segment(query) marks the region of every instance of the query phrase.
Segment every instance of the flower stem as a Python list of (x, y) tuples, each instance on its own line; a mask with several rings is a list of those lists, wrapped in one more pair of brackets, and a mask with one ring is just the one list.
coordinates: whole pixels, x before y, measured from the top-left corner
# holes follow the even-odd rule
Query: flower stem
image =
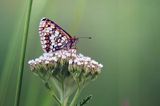
[(80, 89), (78, 87), (77, 90), (75, 94), (71, 103), (70, 106), (76, 106), (76, 103), (80, 93)]
[(22, 45), (20, 57), (20, 63), (18, 73), (17, 80), (16, 93), (14, 106), (19, 106), (20, 101), (20, 97), (22, 84), (23, 73), (24, 67), (25, 54), (26, 50), (27, 41), (29, 29), (29, 25), (31, 13), (32, 5), (33, 0), (28, 0), (29, 2), (29, 6), (27, 11), (27, 15), (24, 27), (24, 37), (22, 39)]
[(68, 101), (68, 97), (67, 96), (64, 100), (63, 98), (63, 101), (60, 106), (67, 106)]
[(60, 106), (67, 106), (68, 101), (68, 97), (66, 97), (65, 90), (65, 88), (64, 79), (65, 81), (64, 76), (63, 74), (61, 83), (62, 85), (62, 90), (61, 95), (62, 93), (61, 98), (62, 101)]
[(52, 95), (59, 105), (61, 105), (61, 101), (59, 99), (56, 95)]

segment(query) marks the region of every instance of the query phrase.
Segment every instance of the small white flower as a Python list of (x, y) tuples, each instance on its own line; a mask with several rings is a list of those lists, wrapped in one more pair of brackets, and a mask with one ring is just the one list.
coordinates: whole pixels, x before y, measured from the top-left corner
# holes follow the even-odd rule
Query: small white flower
[(90, 68), (90, 65), (87, 65), (88, 68)]
[(50, 62), (53, 61), (52, 57), (50, 58), (48, 58), (49, 63)]
[(80, 53), (79, 56), (82, 57), (84, 56)]
[(45, 64), (49, 64), (49, 61), (45, 61)]
[(72, 54), (71, 53), (72, 57), (76, 57), (76, 54)]
[(94, 60), (90, 61), (94, 64), (98, 64), (99, 63)]
[(64, 55), (62, 55), (62, 59), (66, 59), (66, 56)]
[(71, 54), (67, 52), (66, 55), (67, 57), (71, 56)]
[(51, 57), (52, 60), (56, 62), (57, 62), (58, 58), (57, 60), (57, 57)]
[(81, 62), (77, 62), (77, 65), (81, 65)]
[(45, 58), (42, 56), (40, 56), (39, 59), (42, 60)]
[(89, 63), (85, 61), (84, 60), (84, 64), (87, 65)]
[(94, 68), (95, 68), (95, 65), (92, 64), (91, 67)]
[(35, 59), (35, 62), (39, 62), (40, 61), (37, 57), (37, 59)]
[(61, 54), (56, 55), (60, 58), (61, 56)]
[(104, 66), (101, 64), (99, 64), (99, 67), (102, 68)]
[(86, 57), (85, 59), (86, 61), (90, 61), (92, 59), (90, 57)]
[(52, 57), (53, 55), (53, 53), (48, 53), (48, 57)]
[(48, 53), (43, 53), (44, 58), (45, 57), (48, 57)]
[(72, 64), (73, 62), (73, 60), (71, 58), (69, 61), (69, 64)]
[(78, 59), (76, 59), (75, 58), (74, 63), (77, 63), (78, 61)]
[(56, 55), (54, 56), (58, 56), (59, 53), (57, 52), (53, 53)]
[(34, 60), (30, 60), (29, 62), (28, 60), (28, 64), (33, 64), (34, 62)]

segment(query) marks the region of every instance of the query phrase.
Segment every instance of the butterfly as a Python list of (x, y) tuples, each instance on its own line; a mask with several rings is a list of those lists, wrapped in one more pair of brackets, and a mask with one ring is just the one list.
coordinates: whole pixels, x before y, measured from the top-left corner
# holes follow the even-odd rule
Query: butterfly
[(41, 44), (43, 51), (48, 53), (49, 52), (53, 52), (64, 49), (68, 49), (75, 48), (75, 47), (77, 43), (78, 39), (77, 37), (73, 37), (69, 34), (63, 29), (61, 27), (51, 20), (47, 18), (42, 18), (40, 22), (39, 28), (39, 32)]

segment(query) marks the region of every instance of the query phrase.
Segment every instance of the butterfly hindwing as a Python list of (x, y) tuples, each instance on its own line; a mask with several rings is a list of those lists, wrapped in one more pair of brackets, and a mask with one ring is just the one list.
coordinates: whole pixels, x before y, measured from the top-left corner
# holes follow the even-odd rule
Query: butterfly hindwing
[(54, 52), (54, 51), (66, 48), (70, 41), (70, 40), (72, 37), (64, 30), (54, 22), (46, 18), (42, 18), (44, 19), (41, 19), (39, 27), (39, 31), (40, 37), (42, 48), (44, 51), (45, 52)]

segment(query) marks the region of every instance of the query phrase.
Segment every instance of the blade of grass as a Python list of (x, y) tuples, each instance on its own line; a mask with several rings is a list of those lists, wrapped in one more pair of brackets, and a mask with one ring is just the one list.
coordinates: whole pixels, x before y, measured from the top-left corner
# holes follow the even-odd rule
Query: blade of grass
[[(18, 74), (13, 71), (13, 70), (17, 69), (18, 64), (14, 61), (17, 59), (19, 59), (19, 53), (16, 52), (19, 50), (19, 46), (16, 45), (20, 45), (21, 41), (20, 43), (19, 40), (20, 36), (19, 36), (22, 31), (18, 29), (21, 29), (24, 16), (22, 15), (18, 17), (21, 17), (19, 18), (18, 18), (14, 21), (16, 21), (17, 25), (15, 25), (15, 31), (14, 31), (12, 36), (11, 37), (10, 44), (8, 45), (10, 45), (6, 54), (5, 62), (4, 63), (3, 67), (1, 71), (2, 71), (0, 75), (0, 86), (1, 84), (0, 91), (0, 106), (4, 106), (6, 101), (8, 98), (9, 94), (6, 94), (10, 91), (9, 90), (11, 87), (10, 81), (12, 80), (12, 75), (13, 77), (15, 73), (16, 75)], [(19, 20), (18, 23), (16, 20)], [(13, 84), (15, 83), (13, 82), (12, 82)], [(13, 101), (14, 103), (14, 100)]]
[(18, 74), (17, 83), (16, 91), (15, 102), (14, 106), (19, 106), (20, 101), (20, 97), (22, 84), (23, 73), (24, 67), (24, 63), (25, 57), (26, 47), (28, 35), (29, 29), (29, 25), (31, 13), (32, 5), (33, 0), (29, 0), (29, 4), (27, 14), (26, 21), (24, 27), (24, 37), (22, 39), (22, 45), (20, 57), (20, 63), (19, 68), (18, 72), (19, 70)]

